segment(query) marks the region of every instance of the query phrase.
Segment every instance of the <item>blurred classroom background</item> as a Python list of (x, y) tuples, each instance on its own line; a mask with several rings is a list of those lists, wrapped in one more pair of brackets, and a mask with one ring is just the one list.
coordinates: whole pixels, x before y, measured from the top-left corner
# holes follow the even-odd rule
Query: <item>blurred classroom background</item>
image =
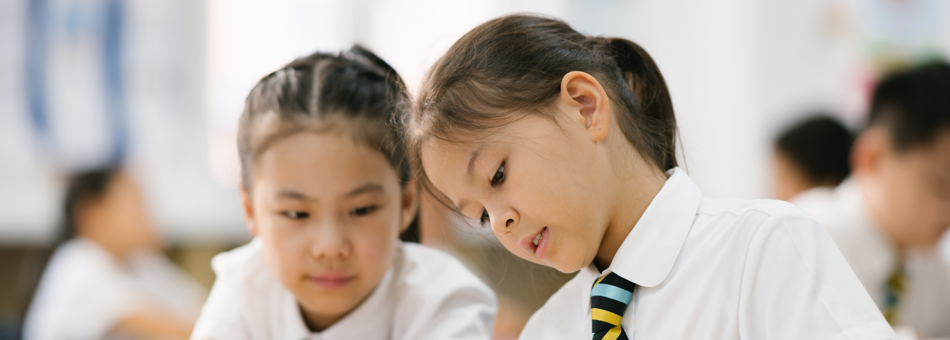
[[(258, 79), (292, 59), (317, 50), (340, 50), (360, 42), (392, 64), (414, 90), (427, 68), (460, 36), (483, 21), (511, 12), (535, 12), (562, 18), (585, 34), (626, 37), (641, 44), (657, 60), (672, 93), (681, 136), (681, 163), (708, 196), (723, 198), (776, 198), (773, 144), (783, 130), (815, 112), (826, 112), (852, 131), (861, 127), (874, 82), (887, 71), (950, 55), (950, 3), (940, 0), (661, 1), (581, 0), (447, 1), (419, 0), (0, 0), (0, 339), (17, 339), (24, 315), (60, 227), (64, 181), (70, 173), (119, 161), (141, 188), (151, 224), (159, 234), (167, 255), (206, 288), (214, 281), (209, 260), (219, 252), (247, 242), (250, 237), (243, 224), (237, 189), (239, 168), (235, 143), (236, 126), (247, 92)], [(445, 221), (424, 226), (423, 242), (457, 254), (498, 291), (503, 306), (495, 333), (499, 339), (515, 338), (528, 317), (570, 276), (532, 265), (509, 254), (489, 235), (460, 224), (429, 206), (423, 213)]]

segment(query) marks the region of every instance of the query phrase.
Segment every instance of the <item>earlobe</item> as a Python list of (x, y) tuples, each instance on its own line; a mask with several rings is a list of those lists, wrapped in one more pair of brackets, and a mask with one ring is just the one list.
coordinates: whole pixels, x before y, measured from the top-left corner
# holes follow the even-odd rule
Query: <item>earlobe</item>
[(611, 111), (610, 102), (605, 90), (594, 77), (587, 73), (579, 71), (573, 71), (566, 74), (562, 79), (559, 101), (566, 112), (571, 116), (572, 120), (583, 125), (590, 135), (592, 141), (596, 143), (605, 139), (611, 123)]
[(258, 229), (256, 223), (255, 223), (253, 206), (251, 198), (249, 194), (243, 186), (240, 189), (240, 195), (241, 199), (242, 209), (244, 213), (245, 221), (247, 227), (249, 231), (252, 235), (257, 236), (258, 234)]

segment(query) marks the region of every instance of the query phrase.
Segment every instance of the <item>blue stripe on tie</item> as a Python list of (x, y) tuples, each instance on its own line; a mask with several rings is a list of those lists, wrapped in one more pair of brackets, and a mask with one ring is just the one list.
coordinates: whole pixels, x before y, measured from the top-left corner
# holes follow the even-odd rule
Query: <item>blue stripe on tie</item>
[(599, 296), (609, 298), (615, 300), (624, 304), (627, 304), (631, 301), (632, 293), (628, 291), (611, 285), (603, 284), (598, 284), (593, 288), (591, 292), (591, 296)]

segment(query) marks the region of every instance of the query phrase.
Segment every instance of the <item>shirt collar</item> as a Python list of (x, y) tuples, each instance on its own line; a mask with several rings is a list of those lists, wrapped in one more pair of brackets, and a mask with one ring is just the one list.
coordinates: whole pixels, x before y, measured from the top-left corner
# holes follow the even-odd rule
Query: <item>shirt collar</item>
[(834, 189), (835, 197), (842, 215), (847, 216), (849, 225), (858, 228), (858, 235), (861, 239), (861, 248), (868, 251), (861, 253), (867, 265), (873, 267), (873, 271), (882, 280), (893, 270), (899, 256), (897, 247), (884, 230), (874, 219), (867, 205), (863, 190), (857, 178), (849, 177)]
[(670, 272), (690, 230), (702, 197), (701, 191), (683, 170), (677, 167), (669, 171), (671, 175), (647, 208), (644, 213), (619, 248), (611, 264), (606, 271), (614, 272), (624, 278), (641, 286), (654, 287), (663, 282)]
[[(305, 324), (297, 301), (293, 294), (288, 294), (291, 298), (284, 304), (285, 320), (284, 329), (287, 329), (287, 340), (326, 339), (386, 339), (390, 337), (391, 324), (394, 317), (395, 305), (395, 299), (394, 266), (390, 266), (383, 278), (367, 299), (360, 304), (356, 309), (328, 328), (321, 332), (311, 332)], [(367, 322), (371, 322), (372, 326), (367, 328)], [(397, 253), (397, 257), (401, 256), (401, 249)]]

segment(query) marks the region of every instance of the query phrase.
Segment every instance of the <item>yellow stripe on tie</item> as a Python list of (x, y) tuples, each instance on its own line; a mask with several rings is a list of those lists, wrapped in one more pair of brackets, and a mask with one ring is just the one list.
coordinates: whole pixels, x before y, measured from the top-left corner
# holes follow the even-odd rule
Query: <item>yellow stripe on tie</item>
[(597, 320), (605, 322), (615, 326), (619, 326), (622, 318), (621, 316), (609, 311), (598, 308), (592, 308), (591, 311), (591, 317), (593, 320)]
[(618, 326), (613, 328), (608, 331), (602, 339), (603, 340), (617, 340), (619, 336), (621, 333), (621, 327)]
[(601, 281), (605, 279), (607, 275), (603, 275), (605, 276), (601, 276), (600, 278), (595, 281), (594, 286), (595, 286), (601, 282)]

